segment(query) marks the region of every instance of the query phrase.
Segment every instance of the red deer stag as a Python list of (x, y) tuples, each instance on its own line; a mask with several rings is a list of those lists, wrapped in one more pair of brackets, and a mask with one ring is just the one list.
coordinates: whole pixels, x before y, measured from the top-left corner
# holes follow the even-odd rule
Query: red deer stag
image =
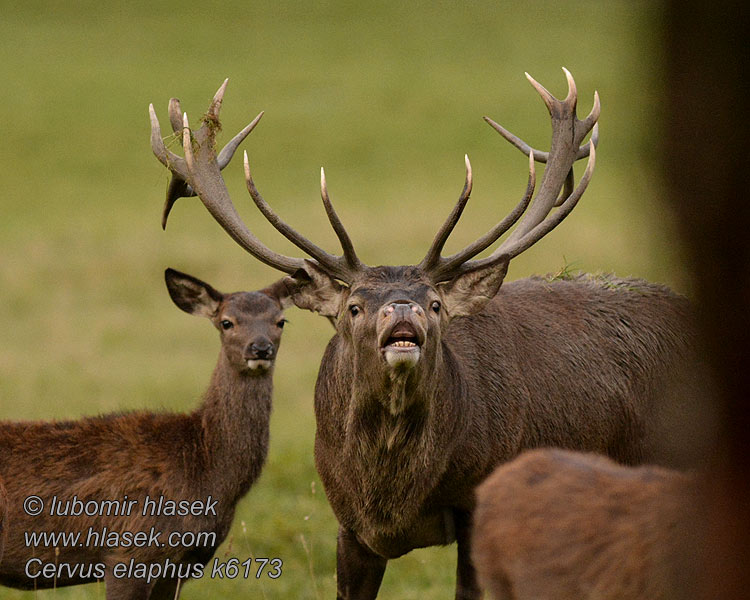
[[(582, 276), (571, 280), (523, 279), (500, 288), (510, 260), (536, 243), (567, 216), (582, 196), (594, 169), (599, 98), (583, 121), (576, 117), (577, 92), (568, 71), (568, 96), (560, 101), (529, 76), (551, 114), (553, 132), (550, 152), (535, 151), (489, 118), (487, 122), (529, 157), (530, 172), (526, 192), (512, 212), (478, 240), (451, 256), (440, 255), (470, 196), (473, 174), (467, 157), (465, 185), (457, 203), (419, 265), (369, 267), (361, 262), (330, 201), (321, 170), (321, 195), (326, 212), (343, 249), (342, 257), (329, 254), (282, 221), (257, 190), (245, 155), (247, 189), (258, 208), (277, 230), (312, 258), (305, 259), (280, 255), (261, 243), (238, 217), (220, 172), (239, 142), (257, 123), (261, 114), (216, 157), (215, 132), (226, 83), (220, 87), (199, 129), (192, 132), (176, 98), (168, 106), (173, 130), (182, 133), (184, 158), (166, 149), (154, 109), (150, 107), (154, 155), (174, 174), (165, 205), (164, 222), (177, 196), (197, 194), (212, 215), (237, 243), (259, 260), (287, 274), (294, 304), (332, 319), (336, 329), (322, 359), (315, 391), (316, 435), (314, 460), (338, 522), (337, 581), (339, 598), (360, 599), (376, 597), (387, 562), (415, 548), (458, 541), (457, 598), (477, 598), (479, 593), (470, 559), (470, 516), (474, 503), (474, 488), (500, 463), (528, 448), (549, 445), (600, 452), (626, 463), (636, 463), (656, 452), (656, 409), (681, 394), (676, 378), (692, 365), (688, 302), (663, 287), (638, 280)], [(535, 184), (534, 160), (547, 163), (539, 192), (529, 207)], [(475, 259), (523, 216), (512, 234), (486, 258)], [(589, 156), (583, 178), (575, 186), (572, 171), (575, 160)], [(593, 142), (581, 144), (591, 130)]]
[[(4, 559), (0, 564), (0, 584), (25, 589), (82, 584), (105, 579), (107, 600), (175, 600), (182, 580), (202, 575), (202, 569), (229, 531), (236, 505), (260, 474), (267, 453), (272, 389), (272, 374), (284, 322), (282, 308), (287, 302), (286, 286), (280, 282), (260, 291), (223, 294), (194, 277), (169, 269), (164, 273), (169, 293), (176, 305), (186, 312), (208, 318), (220, 332), (221, 351), (202, 404), (191, 414), (140, 412), (107, 415), (67, 422), (0, 422), (0, 476), (6, 480), (9, 497), (8, 537)], [(79, 543), (29, 547), (25, 535), (36, 532), (82, 532)], [(30, 516), (22, 507), (29, 496), (37, 496), (44, 510), (37, 516)], [(150, 535), (146, 545), (132, 536), (144, 534)]]
[(696, 483), (692, 477), (670, 470), (651, 466), (631, 467), (619, 465), (605, 457), (556, 449), (531, 450), (499, 468), (478, 488), (472, 543), (472, 556), (481, 586), (496, 600), (529, 600), (543, 598), (562, 600), (663, 600), (686, 597), (686, 580), (691, 572), (681, 550), (689, 538), (687, 531), (696, 521)]

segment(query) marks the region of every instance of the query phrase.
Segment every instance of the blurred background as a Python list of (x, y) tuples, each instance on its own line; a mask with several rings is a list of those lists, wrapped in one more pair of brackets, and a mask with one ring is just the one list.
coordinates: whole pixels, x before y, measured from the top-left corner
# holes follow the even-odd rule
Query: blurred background
[[(169, 174), (151, 154), (147, 106), (153, 101), (166, 133), (168, 99), (178, 96), (195, 126), (224, 77), (231, 78), (222, 113), (223, 143), (264, 109), (265, 117), (245, 143), (259, 190), (284, 219), (329, 251), (340, 252), (319, 200), (319, 168), (325, 165), (330, 193), (362, 259), (370, 265), (418, 263), (462, 189), (465, 152), (471, 157), (475, 181), (471, 202), (446, 249), (450, 253), (481, 235), (515, 205), (525, 189), (527, 160), (480, 119), (488, 115), (536, 147), (547, 150), (550, 131), (548, 113), (523, 74), (527, 71), (560, 98), (567, 92), (562, 66), (569, 68), (578, 83), (580, 115), (590, 111), (595, 88), (603, 100), (597, 170), (588, 191), (570, 217), (543, 241), (513, 262), (508, 279), (568, 270), (601, 271), (661, 281), (690, 296), (687, 271), (679, 255), (671, 215), (660, 200), (666, 191), (657, 165), (663, 95), (659, 4), (650, 2), (369, 2), (263, 2), (183, 3), (5, 2), (0, 23), (0, 104), (5, 112), (0, 148), (3, 188), (0, 198), (0, 420), (63, 419), (130, 409), (186, 411), (198, 405), (220, 347), (213, 327), (176, 309), (167, 296), (162, 275), (168, 265), (204, 279), (223, 291), (261, 288), (280, 276), (236, 247), (195, 198), (179, 200), (164, 234), (159, 222)], [(193, 581), (185, 587), (182, 598), (329, 598), (335, 595), (335, 521), (313, 466), (313, 387), (320, 358), (333, 330), (326, 320), (292, 308), (277, 366), (270, 455), (264, 474), (238, 508), (232, 535), (216, 555), (281, 557), (285, 565), (278, 580)], [(416, 551), (388, 565), (382, 589), (383, 598), (453, 597), (456, 546)], [(236, 204), (251, 229), (273, 250), (298, 255), (257, 213), (245, 191), (240, 155), (223, 173)], [(34, 598), (104, 599), (103, 584), (35, 594)], [(3, 588), (0, 596), (14, 600), (33, 596)]]

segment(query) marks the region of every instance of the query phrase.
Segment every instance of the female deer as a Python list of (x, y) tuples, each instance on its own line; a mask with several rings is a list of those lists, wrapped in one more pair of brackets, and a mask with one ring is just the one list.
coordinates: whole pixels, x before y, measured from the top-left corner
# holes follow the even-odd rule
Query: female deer
[[(278, 282), (260, 291), (224, 294), (194, 277), (169, 269), (164, 273), (170, 295), (177, 306), (188, 313), (208, 318), (220, 332), (221, 351), (202, 404), (188, 415), (150, 412), (118, 413), (66, 422), (0, 422), (0, 475), (7, 483), (10, 509), (6, 550), (0, 569), (0, 584), (25, 589), (67, 586), (105, 579), (107, 600), (174, 599), (179, 593), (179, 581), (198, 576), (230, 529), (235, 507), (259, 475), (267, 454), (273, 369), (285, 320), (282, 313), (288, 297), (284, 283)], [(69, 537), (45, 538), (43, 533), (63, 532)]]

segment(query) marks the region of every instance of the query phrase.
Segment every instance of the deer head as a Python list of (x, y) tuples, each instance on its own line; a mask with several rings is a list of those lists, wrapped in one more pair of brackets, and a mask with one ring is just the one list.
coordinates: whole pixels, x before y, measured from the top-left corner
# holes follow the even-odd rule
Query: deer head
[[(321, 195), (325, 211), (344, 251), (341, 256), (331, 255), (297, 232), (277, 215), (260, 194), (252, 178), (246, 152), (245, 173), (248, 192), (266, 219), (282, 234), (311, 258), (306, 259), (281, 255), (266, 247), (242, 222), (230, 198), (221, 173), (239, 144), (259, 122), (262, 112), (217, 155), (214, 149), (218, 117), (227, 82), (219, 88), (199, 129), (192, 131), (177, 99), (170, 100), (169, 113), (173, 131), (182, 135), (184, 159), (166, 149), (152, 104), (150, 108), (152, 149), (157, 157), (173, 174), (163, 214), (163, 226), (177, 197), (197, 194), (214, 218), (236, 242), (257, 259), (289, 275), (285, 281), (294, 304), (330, 318), (362, 373), (390, 375), (434, 369), (440, 358), (442, 333), (452, 318), (477, 314), (499, 290), (511, 259), (535, 244), (571, 212), (588, 186), (595, 164), (595, 149), (598, 139), (597, 122), (600, 110), (598, 94), (594, 95), (594, 107), (583, 121), (576, 117), (577, 90), (571, 74), (564, 69), (568, 84), (567, 98), (558, 100), (527, 74), (551, 115), (553, 134), (549, 153), (533, 149), (486, 116), (485, 121), (530, 158), (527, 188), (517, 206), (487, 233), (454, 255), (442, 256), (443, 247), (466, 206), (472, 187), (472, 168), (465, 156), (466, 175), (462, 194), (420, 263), (410, 266), (369, 267), (359, 260), (353, 245), (330, 200), (324, 172), (321, 168)], [(587, 166), (578, 184), (574, 186), (573, 165), (576, 160), (589, 156)], [(487, 258), (475, 258), (518, 223), (512, 233)], [(547, 163), (539, 190), (531, 203), (536, 185), (534, 161)], [(590, 131), (591, 141), (581, 144)]]
[(220, 332), (223, 355), (236, 372), (261, 375), (272, 368), (277, 354), (284, 325), (283, 308), (289, 303), (287, 287), (282, 281), (260, 291), (250, 292), (221, 293), (208, 284), (196, 278), (170, 268), (165, 271), (165, 279), (169, 294), (175, 304), (187, 313), (208, 318)]

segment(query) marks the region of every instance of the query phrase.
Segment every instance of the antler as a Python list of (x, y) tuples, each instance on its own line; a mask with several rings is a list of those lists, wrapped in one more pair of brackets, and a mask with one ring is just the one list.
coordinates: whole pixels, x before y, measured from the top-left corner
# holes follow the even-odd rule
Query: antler
[[(159, 125), (153, 110), (153, 105), (150, 106), (152, 129), (151, 143), (155, 155), (173, 174), (168, 189), (162, 216), (162, 229), (166, 228), (168, 217), (174, 203), (181, 197), (191, 197), (197, 195), (186, 179), (187, 173), (184, 159), (178, 156), (167, 149), (161, 136)], [(221, 171), (229, 164), (239, 145), (255, 127), (262, 116), (262, 111), (254, 120), (227, 143), (217, 157), (217, 163)], [(171, 126), (178, 139), (182, 142), (183, 116), (179, 99), (170, 99), (168, 112)], [(214, 114), (216, 129), (220, 128), (218, 121), (218, 114), (228, 80), (226, 79), (215, 95), (207, 116)]]
[[(420, 265), (436, 283), (447, 281), (463, 273), (479, 268), (508, 261), (530, 247), (560, 223), (575, 206), (587, 187), (595, 165), (600, 105), (598, 94), (594, 93), (594, 107), (583, 121), (576, 117), (577, 90), (571, 74), (563, 68), (568, 82), (568, 94), (564, 100), (557, 99), (526, 73), (528, 79), (541, 96), (551, 115), (553, 134), (549, 153), (536, 150), (487, 117), (486, 121), (516, 147), (529, 156), (529, 176), (526, 191), (517, 206), (490, 231), (462, 250), (448, 257), (440, 256), (444, 245), (464, 210), (472, 189), (472, 171), (468, 156), (465, 157), (466, 173), (464, 188), (453, 210), (438, 232)], [(226, 145), (217, 157), (214, 149), (216, 132), (220, 127), (218, 115), (228, 80), (219, 88), (199, 129), (191, 132), (186, 114), (181, 115), (180, 101), (172, 99), (169, 105), (170, 122), (175, 133), (182, 133), (184, 159), (166, 148), (154, 109), (150, 104), (152, 147), (155, 155), (173, 174), (164, 208), (163, 226), (176, 199), (183, 196), (198, 195), (211, 214), (236, 242), (259, 260), (279, 270), (292, 274), (305, 265), (305, 259), (285, 256), (270, 250), (243, 223), (230, 198), (220, 171), (228, 164), (237, 148), (262, 117), (262, 112)], [(245, 152), (245, 174), (248, 191), (259, 210), (278, 231), (317, 262), (324, 271), (346, 283), (352, 283), (357, 273), (367, 268), (358, 259), (352, 243), (329, 198), (324, 172), (321, 168), (321, 197), (329, 220), (342, 246), (343, 256), (331, 255), (303, 236), (279, 217), (262, 197), (251, 176), (248, 158)], [(470, 260), (494, 243), (520, 219), (520, 223), (507, 239), (487, 258)], [(585, 172), (575, 189), (572, 168), (575, 160), (589, 158)], [(535, 161), (547, 163), (539, 191), (529, 207), (536, 186)], [(584, 145), (580, 144), (590, 131), (592, 140)]]
[[(194, 132), (190, 129), (187, 114), (180, 115), (181, 108), (178, 100), (172, 99), (169, 105), (170, 122), (175, 133), (181, 133), (184, 153), (184, 159), (167, 149), (162, 138), (159, 124), (153, 105), (149, 107), (151, 122), (151, 141), (154, 154), (173, 174), (167, 193), (162, 222), (163, 226), (176, 199), (183, 196), (198, 195), (213, 217), (238, 244), (262, 262), (291, 275), (305, 265), (305, 259), (285, 256), (269, 249), (247, 228), (234, 207), (220, 171), (228, 164), (239, 145), (261, 119), (262, 112), (226, 145), (217, 157), (215, 153), (215, 133), (220, 128), (219, 113), (228, 80), (225, 80), (217, 92), (199, 129)], [(321, 193), (328, 218), (341, 242), (345, 254), (339, 257), (327, 253), (284, 222), (268, 205), (257, 190), (250, 174), (249, 163), (245, 152), (245, 171), (247, 187), (255, 203), (272, 225), (297, 246), (311, 256), (329, 274), (348, 283), (352, 281), (354, 273), (362, 268), (349, 238), (330, 202), (323, 175), (321, 181)]]
[[(534, 149), (486, 116), (486, 121), (506, 139), (529, 156), (529, 177), (526, 192), (517, 206), (499, 223), (485, 235), (459, 252), (449, 257), (441, 257), (440, 253), (447, 238), (454, 227), (468, 199), (467, 186), (470, 193), (470, 166), (467, 159), (467, 183), (458, 202), (435, 238), (427, 254), (420, 265), (436, 283), (449, 280), (462, 273), (489, 265), (508, 261), (530, 247), (560, 223), (575, 206), (587, 187), (595, 165), (596, 147), (598, 143), (598, 118), (601, 110), (598, 93), (594, 93), (594, 105), (588, 116), (582, 121), (576, 117), (577, 91), (572, 75), (563, 67), (568, 83), (568, 94), (564, 100), (558, 100), (527, 73), (527, 77), (544, 101), (552, 118), (553, 135), (549, 152), (542, 152)], [(514, 231), (489, 257), (477, 260), (469, 260), (491, 245), (515, 224), (521, 215), (525, 215)], [(535, 188), (534, 160), (547, 163), (539, 191), (529, 210), (525, 213)], [(573, 188), (573, 165), (575, 160), (589, 156), (586, 169), (577, 187)], [(580, 143), (592, 131), (591, 141), (581, 147)], [(550, 213), (558, 205), (558, 211)], [(557, 197), (563, 187), (563, 194)]]

